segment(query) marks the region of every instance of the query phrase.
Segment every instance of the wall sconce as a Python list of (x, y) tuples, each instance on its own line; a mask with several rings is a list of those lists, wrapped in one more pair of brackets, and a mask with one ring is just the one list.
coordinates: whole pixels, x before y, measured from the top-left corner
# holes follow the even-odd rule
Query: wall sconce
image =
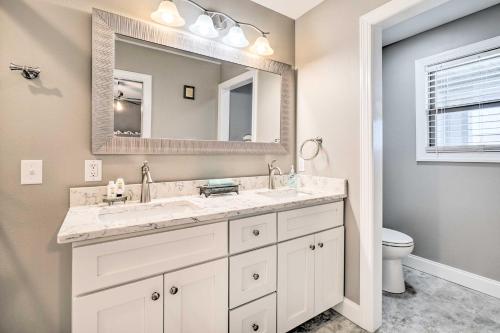
[[(270, 56), (275, 52), (271, 47), (267, 38), (269, 32), (265, 32), (254, 25), (249, 23), (241, 22), (237, 21), (225, 13), (209, 10), (191, 0), (183, 0), (204, 12), (197, 18), (196, 22), (190, 25), (189, 30), (193, 33), (208, 38), (215, 38), (219, 36), (219, 31), (223, 30), (230, 26), (228, 33), (222, 38), (222, 42), (230, 46), (240, 48), (245, 48), (250, 44), (241, 26), (246, 26), (255, 30), (261, 34), (256, 40), (250, 49), (252, 52), (262, 56)], [(173, 0), (161, 1), (157, 10), (151, 14), (151, 18), (156, 22), (168, 26), (179, 27), (184, 25), (185, 21), (179, 13)]]

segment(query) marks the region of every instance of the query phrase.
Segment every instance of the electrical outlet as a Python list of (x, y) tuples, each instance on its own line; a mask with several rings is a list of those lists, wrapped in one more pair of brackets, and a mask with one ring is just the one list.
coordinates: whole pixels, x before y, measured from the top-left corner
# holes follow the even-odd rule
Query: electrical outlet
[(21, 160), (21, 184), (26, 185), (38, 184), (42, 184), (42, 178), (43, 178), (42, 174), (43, 164), (42, 160)]
[(85, 160), (85, 181), (88, 182), (101, 181), (102, 179), (102, 161), (100, 160)]

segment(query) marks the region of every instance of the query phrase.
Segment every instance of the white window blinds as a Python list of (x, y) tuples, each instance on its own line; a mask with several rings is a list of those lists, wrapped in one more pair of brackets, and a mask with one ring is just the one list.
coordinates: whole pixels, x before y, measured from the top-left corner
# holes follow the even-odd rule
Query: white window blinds
[(500, 151), (500, 49), (497, 49), (426, 67), (427, 79), (427, 117), (428, 123), (427, 152), (496, 151)]

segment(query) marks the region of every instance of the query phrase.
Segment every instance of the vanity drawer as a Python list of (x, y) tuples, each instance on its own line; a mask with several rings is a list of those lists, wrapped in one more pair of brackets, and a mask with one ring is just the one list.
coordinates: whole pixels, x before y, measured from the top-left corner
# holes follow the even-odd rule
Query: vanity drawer
[(272, 213), (263, 215), (229, 221), (230, 236), (229, 243), (230, 253), (236, 253), (263, 246), (276, 242), (276, 213)]
[(343, 210), (344, 204), (342, 201), (332, 203), (304, 208), (281, 212), (278, 213), (278, 242), (323, 230), (343, 225)]
[(230, 311), (230, 328), (229, 333), (276, 333), (276, 294), (274, 293), (265, 297), (245, 305), (241, 307)]
[(230, 308), (234, 308), (242, 304), (263, 296), (276, 290), (277, 253), (277, 247), (274, 245), (265, 248), (230, 257), (230, 295), (229, 300)]
[(73, 296), (150, 276), (174, 270), (179, 268), (206, 261), (227, 255), (227, 221), (200, 226), (131, 238), (73, 248)]

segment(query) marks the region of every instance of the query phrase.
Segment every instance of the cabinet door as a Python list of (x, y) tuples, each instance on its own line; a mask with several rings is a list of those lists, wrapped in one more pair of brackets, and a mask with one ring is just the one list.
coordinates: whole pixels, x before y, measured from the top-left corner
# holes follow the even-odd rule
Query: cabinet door
[(315, 255), (315, 307), (314, 316), (330, 308), (339, 303), (343, 300), (344, 286), (344, 226), (319, 233), (315, 235), (316, 246)]
[(165, 297), (164, 320), (165, 333), (223, 333), (228, 331), (228, 260), (226, 258), (203, 264), (164, 275), (164, 279)]
[(278, 244), (278, 284), (277, 288), (278, 294), (277, 310), (278, 318), (278, 333), (286, 332), (313, 317), (314, 309), (314, 252), (313, 248), (315, 240), (313, 235)]
[(72, 333), (163, 333), (163, 277), (159, 276), (145, 280), (98, 292), (85, 296), (73, 298), (73, 310)]

